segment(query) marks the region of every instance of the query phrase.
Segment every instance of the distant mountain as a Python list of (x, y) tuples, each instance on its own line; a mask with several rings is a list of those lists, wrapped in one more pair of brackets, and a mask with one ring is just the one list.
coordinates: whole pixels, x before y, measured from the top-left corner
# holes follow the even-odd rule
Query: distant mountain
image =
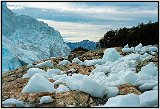
[(67, 45), (71, 48), (72, 52), (75, 48), (81, 47), (89, 50), (93, 50), (97, 49), (96, 46), (97, 46), (97, 42), (95, 42), (87, 40), (84, 40), (80, 42), (68, 42)]
[(7, 6), (5, 2), (3, 2), (2, 5), (2, 72), (3, 72), (14, 69), (18, 67), (32, 62), (37, 61), (51, 57), (63, 57), (69, 55), (71, 50), (63, 40), (62, 37), (58, 31), (51, 27), (50, 27), (45, 23), (41, 21), (39, 21), (29, 16), (25, 15), (17, 15), (7, 8)]

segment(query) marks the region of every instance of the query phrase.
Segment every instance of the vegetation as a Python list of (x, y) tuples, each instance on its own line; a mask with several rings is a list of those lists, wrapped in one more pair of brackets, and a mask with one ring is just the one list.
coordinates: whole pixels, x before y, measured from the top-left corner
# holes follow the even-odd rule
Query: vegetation
[(139, 44), (137, 43), (142, 43), (144, 45), (154, 44), (158, 44), (159, 42), (158, 43), (159, 35), (159, 23), (157, 22), (153, 23), (152, 24), (150, 20), (148, 24), (147, 22), (147, 24), (141, 23), (137, 26), (135, 26), (131, 28), (126, 28), (126, 27), (115, 30), (111, 30), (106, 33), (103, 38), (102, 37), (99, 41), (101, 48), (114, 47), (119, 46), (123, 46), (127, 44), (131, 45), (129, 46), (135, 46)]

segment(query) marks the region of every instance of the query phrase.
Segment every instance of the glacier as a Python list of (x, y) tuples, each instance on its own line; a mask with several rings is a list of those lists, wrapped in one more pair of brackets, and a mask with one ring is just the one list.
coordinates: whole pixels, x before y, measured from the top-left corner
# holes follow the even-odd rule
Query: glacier
[(21, 14), (17, 14), (13, 13), (10, 9), (7, 8), (7, 6), (6, 2), (3, 2), (2, 5), (2, 72), (4, 72), (18, 68), (20, 66), (26, 65), (30, 63), (44, 59), (48, 59), (50, 57), (64, 57), (68, 55), (69, 55), (70, 51), (71, 51), (67, 44), (64, 42), (60, 33), (60, 32), (51, 27), (50, 27), (45, 23), (41, 21), (39, 21), (29, 16)]

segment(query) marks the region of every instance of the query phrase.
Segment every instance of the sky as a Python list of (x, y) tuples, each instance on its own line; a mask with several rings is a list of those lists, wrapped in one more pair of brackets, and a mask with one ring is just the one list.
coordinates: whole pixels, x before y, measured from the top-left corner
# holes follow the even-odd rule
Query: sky
[(138, 25), (138, 23), (147, 23), (150, 21), (154, 22), (158, 21), (158, 2), (8, 2), (7, 5), (14, 12), (29, 15), (41, 21), (43, 21), (54, 28), (60, 32), (65, 42), (76, 42), (88, 39), (89, 40), (93, 41), (97, 41), (104, 36), (105, 33), (111, 29), (117, 29), (125, 27), (130, 27)]

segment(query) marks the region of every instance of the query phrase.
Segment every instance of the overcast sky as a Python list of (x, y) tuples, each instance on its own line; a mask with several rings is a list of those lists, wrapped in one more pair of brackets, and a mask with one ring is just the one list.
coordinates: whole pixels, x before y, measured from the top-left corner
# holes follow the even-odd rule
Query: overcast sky
[(122, 27), (131, 27), (136, 25), (141, 22), (146, 23), (150, 20), (153, 22), (158, 21), (158, 3), (156, 2), (8, 2), (7, 4), (9, 8), (15, 12), (29, 15), (36, 18), (37, 19), (45, 22), (59, 31), (65, 41), (79, 41), (87, 39), (94, 41), (98, 41), (101, 37), (103, 37), (106, 32), (111, 29), (116, 29)]

